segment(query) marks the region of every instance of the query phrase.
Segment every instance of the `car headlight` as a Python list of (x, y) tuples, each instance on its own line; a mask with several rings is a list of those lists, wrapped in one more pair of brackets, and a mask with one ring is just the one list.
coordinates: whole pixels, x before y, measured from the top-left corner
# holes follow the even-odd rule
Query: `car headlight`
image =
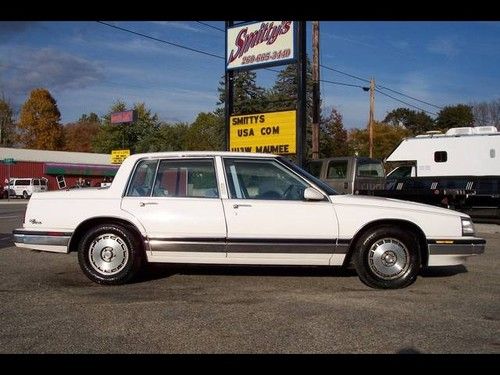
[(470, 218), (466, 218), (462, 217), (461, 219), (462, 227), (462, 235), (465, 236), (474, 236), (475, 232), (475, 229), (472, 221)]

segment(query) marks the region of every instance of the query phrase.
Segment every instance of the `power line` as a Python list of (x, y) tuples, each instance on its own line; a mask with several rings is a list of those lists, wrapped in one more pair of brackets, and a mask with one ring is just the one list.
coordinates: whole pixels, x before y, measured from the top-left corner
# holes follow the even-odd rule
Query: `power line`
[(199, 21), (195, 21), (198, 23), (203, 25), (214, 29), (222, 32), (225, 32), (225, 30), (218, 27), (212, 25), (205, 22)]
[(407, 105), (417, 109), (424, 112), (437, 116), (437, 114), (436, 113), (425, 110), (417, 106), (413, 105), (409, 103), (396, 98), (377, 89), (374, 90), (379, 93), (392, 99)]
[(419, 99), (408, 95), (397, 91), (381, 85), (377, 85), (377, 87), (393, 92), (400, 95), (414, 100), (428, 105), (434, 107), (438, 109), (443, 109), (443, 107), (439, 106), (433, 104)]
[(342, 82), (332, 81), (320, 79), (320, 82), (322, 82), (339, 85), (352, 87), (361, 88), (365, 90), (366, 92), (369, 88), (368, 87), (352, 84)]
[(364, 82), (370, 82), (370, 80), (359, 77), (348, 73), (343, 72), (339, 70), (326, 66), (322, 64), (320, 64), (321, 67), (325, 69), (340, 73), (341, 74), (348, 76), (352, 78), (354, 78)]
[(129, 33), (144, 37), (145, 38), (153, 40), (173, 46), (194, 52), (202, 54), (220, 59), (226, 59), (222, 56), (216, 55), (211, 53), (188, 47), (161, 39), (157, 38), (144, 34), (124, 28), (117, 26), (101, 21), (96, 21), (96, 22), (107, 26), (113, 28)]

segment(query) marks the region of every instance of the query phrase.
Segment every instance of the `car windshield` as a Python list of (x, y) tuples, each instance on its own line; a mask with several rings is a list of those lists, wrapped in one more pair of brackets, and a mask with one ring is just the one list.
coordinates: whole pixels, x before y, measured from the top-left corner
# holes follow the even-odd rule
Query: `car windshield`
[(278, 160), (284, 164), (298, 174), (307, 180), (308, 180), (315, 184), (327, 194), (330, 195), (338, 195), (338, 193), (330, 186), (321, 180), (315, 177), (301, 168), (299, 167), (289, 160), (283, 157), (278, 157)]

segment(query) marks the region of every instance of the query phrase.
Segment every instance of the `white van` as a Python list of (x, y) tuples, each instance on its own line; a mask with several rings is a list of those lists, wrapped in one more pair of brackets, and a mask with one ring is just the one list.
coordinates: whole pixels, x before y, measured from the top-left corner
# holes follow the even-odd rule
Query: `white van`
[[(48, 190), (46, 178), (11, 178), (9, 185), (10, 195), (27, 199), (35, 192), (43, 192)], [(7, 186), (5, 186), (3, 190), (7, 190)]]

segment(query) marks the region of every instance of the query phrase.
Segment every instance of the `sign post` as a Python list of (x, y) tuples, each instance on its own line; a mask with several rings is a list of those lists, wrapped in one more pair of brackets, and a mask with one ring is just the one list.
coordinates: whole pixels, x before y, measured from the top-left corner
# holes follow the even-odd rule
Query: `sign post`
[(12, 164), (15, 164), (15, 160), (12, 158), (6, 158), (2, 160), (2, 164), (3, 163), (7, 165), (8, 176), (7, 181), (7, 196), (9, 203), (10, 201), (10, 185), (11, 173), (11, 169), (10, 169)]

